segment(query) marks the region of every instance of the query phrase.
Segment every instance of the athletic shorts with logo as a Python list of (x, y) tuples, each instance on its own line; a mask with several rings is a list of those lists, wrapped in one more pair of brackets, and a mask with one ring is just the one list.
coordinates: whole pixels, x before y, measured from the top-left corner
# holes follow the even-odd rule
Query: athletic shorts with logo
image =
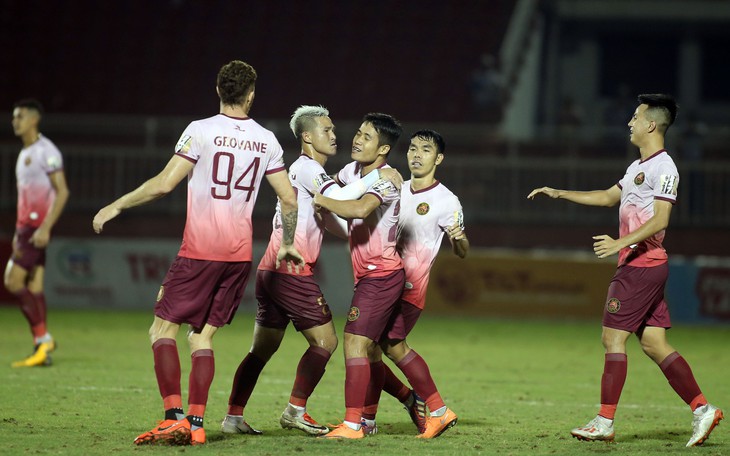
[(399, 269), (386, 276), (378, 277), (365, 277), (360, 279), (356, 285), (351, 307), (348, 313), (345, 332), (352, 334), (364, 336), (378, 343), (388, 331), (398, 302), (405, 283), (405, 274), (403, 269)]
[(256, 277), (256, 297), (258, 301), (258, 308), (256, 318), (257, 325), (269, 328), (285, 329), (290, 320), (298, 332), (326, 324), (332, 321), (332, 315), (319, 286), (312, 276), (299, 276), (274, 272), (266, 270), (258, 270)]
[(46, 248), (37, 248), (29, 241), (37, 228), (30, 226), (23, 226), (16, 228), (15, 241), (11, 258), (14, 264), (21, 267), (27, 271), (31, 271), (36, 266), (45, 266), (46, 260)]
[(668, 264), (664, 262), (661, 266), (649, 267), (634, 267), (625, 265), (618, 268), (609, 286), (603, 317), (603, 326), (630, 332), (635, 332), (647, 326), (670, 328), (671, 324), (668, 308), (664, 296), (664, 290), (668, 275)]

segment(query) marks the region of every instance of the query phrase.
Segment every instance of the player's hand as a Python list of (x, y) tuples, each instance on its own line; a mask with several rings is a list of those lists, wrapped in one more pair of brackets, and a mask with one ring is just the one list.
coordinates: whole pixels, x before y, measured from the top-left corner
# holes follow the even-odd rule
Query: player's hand
[(592, 236), (595, 241), (593, 245), (595, 254), (600, 258), (605, 258), (619, 252), (623, 247), (619, 241), (614, 239), (607, 235)]
[(466, 239), (466, 236), (459, 223), (455, 223), (454, 225), (447, 227), (445, 231), (451, 241), (460, 241)]
[(304, 266), (304, 259), (298, 251), (293, 245), (285, 245), (282, 243), (277, 254), (276, 265), (277, 270), (281, 266), (281, 261), (285, 261), (287, 266), (287, 272), (292, 273), (299, 274), (300, 268)]
[(315, 213), (319, 214), (322, 211), (326, 210), (322, 205), (322, 201), (324, 197), (321, 193), (317, 192), (313, 195), (312, 205), (315, 209)]
[(396, 169), (392, 168), (379, 168), (378, 172), (380, 179), (388, 181), (392, 183), (399, 191), (404, 181), (402, 176)]
[(46, 248), (50, 240), (50, 232), (47, 228), (39, 227), (34, 232), (31, 236), (29, 242), (36, 248), (41, 249)]
[(544, 194), (548, 196), (553, 199), (558, 198), (559, 194), (558, 190), (548, 187), (540, 187), (542, 188), (537, 188), (531, 191), (527, 198), (528, 199), (533, 200), (536, 195), (540, 194)]
[(93, 220), (92, 224), (94, 231), (98, 234), (103, 231), (103, 227), (105, 223), (119, 215), (121, 211), (115, 207), (110, 205), (101, 209), (95, 216)]

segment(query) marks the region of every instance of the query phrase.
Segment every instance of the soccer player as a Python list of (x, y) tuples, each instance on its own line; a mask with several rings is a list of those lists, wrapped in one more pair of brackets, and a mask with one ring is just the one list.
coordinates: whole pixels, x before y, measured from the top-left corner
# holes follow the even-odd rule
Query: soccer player
[[(398, 188), (390, 182), (382, 180), (372, 185), (360, 199), (343, 201), (333, 199), (318, 193), (313, 197), (316, 210), (326, 210), (348, 220), (349, 239), (355, 283), (355, 291), (344, 332), (344, 344), (346, 373), (345, 386), (345, 402), (346, 412), (344, 422), (322, 437), (331, 438), (358, 439), (365, 436), (361, 421), (370, 375), (369, 353), (382, 336), (403, 288), (405, 278), (401, 259), (396, 250), (396, 236), (400, 197)], [(347, 165), (335, 176), (338, 184), (350, 184), (371, 171), (387, 166), (386, 158), (403, 131), (400, 123), (392, 116), (380, 113), (370, 113), (365, 116), (353, 139), (351, 156), (354, 161)]]
[(29, 324), (34, 340), (34, 353), (27, 358), (12, 363), (12, 367), (48, 366), (52, 364), (50, 353), (56, 349), (56, 343), (47, 329), (47, 308), (44, 292), (44, 280), (46, 249), (49, 243), (52, 229), (59, 218), (69, 198), (69, 193), (64, 172), (62, 155), (56, 146), (38, 131), (43, 112), (41, 103), (33, 99), (24, 99), (14, 104), (12, 124), (15, 135), (21, 139), (23, 146), (16, 163), (16, 173), (18, 197), (16, 229), (12, 244), (13, 250), (4, 272), (4, 285), (19, 301), (21, 310)]
[(674, 390), (690, 407), (693, 413), (693, 431), (687, 447), (703, 444), (723, 416), (721, 410), (709, 404), (699, 387), (688, 363), (667, 341), (666, 331), (671, 325), (668, 309), (663, 295), (668, 273), (667, 254), (662, 245), (673, 204), (676, 202), (679, 177), (676, 166), (664, 146), (665, 133), (676, 117), (677, 105), (673, 97), (663, 94), (643, 94), (638, 97), (639, 104), (629, 122), (631, 143), (639, 148), (640, 158), (629, 166), (623, 178), (615, 185), (605, 190), (585, 191), (558, 190), (548, 187), (536, 188), (528, 196), (529, 200), (540, 194), (585, 205), (613, 207), (619, 202), (619, 239), (614, 239), (606, 234), (594, 236), (594, 251), (600, 259), (618, 253), (618, 268), (609, 286), (603, 316), (602, 343), (606, 350), (604, 369), (601, 384), (601, 405), (598, 415), (586, 425), (572, 430), (571, 434), (580, 440), (614, 440), (614, 416), (627, 374), (626, 341), (632, 333), (636, 334), (643, 350), (660, 368)]
[[(170, 443), (175, 444), (205, 444), (203, 420), (209, 390), (214, 374), (214, 357), (212, 339), (218, 328), (231, 322), (244, 292), (252, 261), (252, 237), (251, 214), (264, 175), (277, 194), (281, 205), (282, 241), (276, 254), (277, 268), (283, 260), (295, 271), (303, 259), (293, 244), (297, 218), (296, 195), (286, 175), (282, 149), (274, 135), (248, 116), (254, 99), (256, 75), (254, 68), (242, 61), (234, 60), (223, 66), (218, 74), (216, 89), (220, 99), (220, 113), (212, 117), (192, 122), (183, 133), (175, 148), (175, 153), (161, 173), (99, 211), (93, 219), (94, 230), (100, 234), (104, 224), (125, 210), (159, 198), (172, 191), (183, 178), (188, 177), (188, 199), (187, 218), (181, 247), (165, 278), (158, 294), (154, 320), (149, 332), (153, 350), (155, 371), (165, 411), (165, 418), (160, 425), (134, 439), (136, 444)], [(187, 414), (183, 414), (180, 381), (180, 363), (175, 338), (182, 323), (189, 323), (188, 341), (192, 352)]]
[[(377, 433), (375, 419), (380, 389), (384, 390), (401, 401), (409, 412), (419, 431), (418, 438), (435, 438), (457, 423), (457, 415), (446, 406), (435, 385), (426, 362), (406, 343), (406, 338), (413, 328), (425, 306), (427, 286), (431, 267), (439, 250), (444, 234), (448, 235), (454, 254), (462, 259), (468, 254), (469, 242), (464, 231), (463, 212), (458, 198), (435, 178), (436, 169), (444, 160), (445, 141), (438, 132), (431, 130), (419, 130), (411, 136), (407, 157), (411, 180), (405, 182), (401, 192), (400, 211), (398, 225), (398, 250), (402, 258), (406, 276), (405, 287), (395, 314), (395, 320), (381, 344), (387, 356), (399, 367), (413, 387), (415, 394), (393, 374), (391, 370), (381, 361), (371, 363), (371, 382), (363, 420), (366, 433)], [(431, 412), (427, 418), (419, 403), (422, 397)]]
[[(307, 400), (324, 374), (326, 366), (338, 343), (330, 311), (322, 292), (312, 276), (319, 257), (325, 222), (316, 216), (312, 203), (313, 195), (319, 192), (330, 197), (341, 199), (358, 198), (373, 184), (380, 179), (379, 169), (375, 169), (362, 179), (342, 188), (323, 170), (328, 158), (335, 155), (337, 146), (334, 126), (326, 108), (319, 106), (301, 106), (292, 115), (290, 128), (301, 145), (301, 155), (289, 168), (289, 178), (298, 196), (298, 222), (294, 245), (303, 255), (305, 263), (300, 274), (293, 274), (284, 266), (276, 267), (276, 256), (282, 237), (281, 213), (278, 206), (273, 222), (273, 229), (267, 249), (258, 267), (256, 279), (256, 296), (259, 304), (251, 350), (243, 360), (235, 373), (227, 414), (222, 424), (222, 432), (229, 433), (260, 434), (244, 421), (243, 412), (263, 368), (279, 347), (289, 321), (305, 338), (310, 345), (299, 362), (289, 402), (280, 419), (281, 426), (286, 429), (298, 429), (313, 435), (326, 434), (329, 429), (315, 421), (306, 411)], [(397, 171), (390, 169), (392, 173), (382, 172), (389, 178), (401, 178)]]

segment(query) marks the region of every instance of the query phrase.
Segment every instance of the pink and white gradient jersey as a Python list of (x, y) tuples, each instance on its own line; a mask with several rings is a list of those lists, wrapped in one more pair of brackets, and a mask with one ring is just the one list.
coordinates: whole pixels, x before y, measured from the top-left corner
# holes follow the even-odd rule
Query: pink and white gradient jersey
[[(666, 150), (662, 149), (645, 160), (636, 160), (628, 167), (625, 175), (617, 184), (621, 191), (621, 198), (619, 211), (620, 235), (622, 237), (636, 230), (654, 215), (654, 200), (662, 200), (675, 204), (676, 200), (679, 181), (679, 176), (676, 166)], [(634, 248), (626, 247), (619, 252), (618, 266), (626, 264), (637, 267), (649, 267), (661, 265), (667, 262), (667, 254), (661, 243), (665, 236), (665, 229), (638, 243)]]
[[(400, 210), (400, 192), (391, 182), (383, 180), (379, 180), (369, 188), (365, 194), (371, 194), (377, 197), (381, 203), (366, 219), (355, 219), (348, 221), (349, 239), (355, 283), (365, 277), (382, 277), (403, 268), (402, 262), (396, 248), (398, 215)], [(361, 178), (361, 164), (352, 161), (337, 174), (337, 180), (345, 186)], [(383, 167), (389, 167), (386, 163)]]
[[(319, 163), (306, 155), (302, 155), (289, 167), (289, 179), (297, 194), (298, 216), (294, 245), (304, 258), (305, 265), (298, 275), (308, 276), (313, 274), (313, 270), (319, 257), (324, 229), (324, 222), (317, 219), (312, 203), (315, 192), (324, 193), (330, 187), (337, 184), (325, 171)], [(276, 270), (276, 258), (283, 235), (280, 204), (277, 202), (276, 213), (273, 220), (273, 228), (269, 243), (258, 267), (261, 270), (275, 271), (284, 274), (290, 274), (287, 270), (287, 266), (283, 263)]]
[(425, 308), (427, 286), (431, 267), (439, 250), (445, 229), (457, 223), (464, 229), (462, 208), (459, 200), (451, 191), (438, 181), (429, 187), (418, 191), (413, 191), (410, 180), (403, 183), (401, 194), (401, 205), (398, 226), (398, 250), (402, 258), (406, 276), (405, 288), (401, 299), (421, 309)]
[(41, 225), (55, 199), (56, 194), (49, 177), (50, 174), (63, 170), (63, 160), (60, 151), (49, 139), (41, 135), (38, 140), (29, 146), (21, 150), (16, 165), (16, 176), (18, 197), (16, 227), (29, 226), (37, 228)]
[(175, 148), (175, 154), (196, 164), (188, 176), (187, 218), (179, 255), (186, 258), (216, 261), (238, 262), (252, 260), (252, 211), (264, 174), (271, 174), (285, 170), (282, 149), (272, 132), (264, 128), (251, 118), (235, 118), (220, 114), (212, 117), (192, 122), (183, 133)]

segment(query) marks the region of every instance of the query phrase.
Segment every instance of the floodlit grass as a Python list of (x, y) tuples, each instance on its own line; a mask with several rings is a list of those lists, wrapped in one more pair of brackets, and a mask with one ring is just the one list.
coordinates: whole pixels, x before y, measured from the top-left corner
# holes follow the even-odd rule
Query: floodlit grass
[[(250, 343), (254, 317), (241, 312), (232, 325), (218, 332), (215, 342), (216, 372), (205, 417), (209, 444), (203, 447), (134, 447), (132, 439), (162, 418), (162, 406), (154, 375), (147, 333), (153, 315), (149, 312), (50, 311), (50, 328), (59, 344), (52, 368), (10, 369), (10, 362), (29, 353), (31, 346), (28, 329), (18, 309), (0, 307), (0, 330), (4, 337), (0, 357), (0, 431), (2, 454), (237, 454), (277, 455), (290, 454), (342, 455), (469, 454), (531, 455), (614, 454), (628, 455), (661, 454), (730, 455), (729, 423), (720, 424), (703, 448), (684, 448), (691, 432), (691, 415), (687, 406), (673, 392), (658, 368), (642, 354), (634, 340), (629, 349), (629, 374), (616, 417), (617, 444), (579, 442), (569, 437), (569, 430), (588, 421), (597, 413), (603, 356), (600, 340), (600, 322), (497, 321), (486, 319), (439, 318), (425, 314), (409, 341), (426, 360), (447, 403), (459, 416), (459, 424), (434, 441), (418, 441), (407, 414), (393, 398), (383, 396), (378, 417), (380, 433), (363, 441), (341, 442), (322, 441), (278, 427), (278, 418), (288, 399), (298, 359), (306, 348), (302, 337), (290, 329), (278, 353), (266, 367), (244, 415), (249, 423), (265, 432), (264, 436), (223, 436), (218, 427), (224, 415), (232, 376)], [(730, 365), (727, 353), (730, 337), (727, 327), (681, 327), (670, 331), (670, 341), (690, 363), (707, 398), (730, 413)], [(319, 422), (336, 423), (344, 416), (344, 365), (340, 346), (307, 409)], [(182, 357), (184, 396), (189, 369), (189, 356)], [(183, 354), (188, 350), (182, 332), (177, 342)], [(342, 320), (336, 320), (341, 335)]]

